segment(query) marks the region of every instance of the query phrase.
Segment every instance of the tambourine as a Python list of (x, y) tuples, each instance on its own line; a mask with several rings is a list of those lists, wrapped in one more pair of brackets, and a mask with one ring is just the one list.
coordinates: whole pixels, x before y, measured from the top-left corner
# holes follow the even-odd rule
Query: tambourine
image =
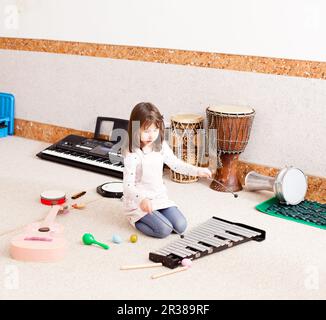
[(40, 194), (40, 200), (42, 204), (48, 205), (50, 206), (55, 205), (59, 205), (65, 203), (66, 199), (66, 195), (63, 191), (55, 190), (49, 190), (45, 191)]
[(122, 198), (123, 194), (123, 183), (121, 182), (107, 182), (109, 183), (105, 183), (97, 187), (97, 191), (101, 196), (111, 198)]

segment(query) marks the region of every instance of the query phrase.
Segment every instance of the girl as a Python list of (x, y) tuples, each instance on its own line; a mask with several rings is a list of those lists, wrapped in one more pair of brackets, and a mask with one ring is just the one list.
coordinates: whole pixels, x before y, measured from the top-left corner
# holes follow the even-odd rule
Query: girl
[(169, 199), (167, 193), (163, 180), (163, 164), (166, 164), (175, 171), (187, 175), (203, 177), (212, 177), (211, 172), (206, 168), (197, 167), (184, 162), (175, 156), (169, 146), (164, 140), (164, 128), (163, 117), (159, 111), (153, 104), (143, 102), (136, 105), (131, 113), (128, 130), (129, 142), (124, 161), (123, 192), (124, 196), (123, 201), (127, 216), (131, 224), (146, 235), (154, 237), (163, 238), (169, 235), (173, 229), (182, 234), (185, 230), (187, 225), (186, 219), (177, 207), (176, 204)]

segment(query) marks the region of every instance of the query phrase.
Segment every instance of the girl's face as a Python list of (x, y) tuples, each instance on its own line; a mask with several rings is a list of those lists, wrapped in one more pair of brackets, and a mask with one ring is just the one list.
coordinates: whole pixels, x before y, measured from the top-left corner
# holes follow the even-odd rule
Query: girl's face
[(158, 137), (160, 132), (159, 133), (159, 128), (154, 124), (152, 124), (147, 128), (146, 129), (142, 128), (140, 130), (140, 140), (143, 145), (144, 146), (148, 146), (152, 144)]

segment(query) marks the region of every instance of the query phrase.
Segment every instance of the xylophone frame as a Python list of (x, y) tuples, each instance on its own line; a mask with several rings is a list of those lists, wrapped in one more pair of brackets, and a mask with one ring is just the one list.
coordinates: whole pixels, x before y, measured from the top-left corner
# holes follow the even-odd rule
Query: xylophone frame
[[(259, 235), (252, 237), (244, 237), (244, 239), (237, 242), (230, 241), (229, 245), (222, 245), (218, 247), (207, 247), (207, 250), (203, 252), (195, 251), (193, 255), (187, 256), (187, 258), (192, 260), (200, 258), (210, 254), (224, 250), (252, 240), (260, 242), (266, 239), (266, 233), (265, 231), (245, 224), (233, 222), (226, 220), (213, 216), (212, 218), (219, 220), (223, 222), (241, 227), (260, 233)], [(149, 255), (149, 259), (154, 262), (161, 263), (165, 266), (172, 269), (177, 267), (181, 265), (182, 258), (175, 254), (171, 253), (166, 256), (150, 252)], [(191, 248), (188, 249), (192, 250)]]

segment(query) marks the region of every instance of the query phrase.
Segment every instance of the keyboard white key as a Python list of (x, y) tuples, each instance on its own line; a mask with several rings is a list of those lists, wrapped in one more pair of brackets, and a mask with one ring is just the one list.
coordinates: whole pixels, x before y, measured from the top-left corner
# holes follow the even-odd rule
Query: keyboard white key
[(80, 163), (84, 163), (90, 165), (104, 168), (109, 169), (120, 172), (123, 172), (123, 166), (120, 166), (97, 161), (96, 160), (92, 160), (81, 157), (76, 156), (55, 151), (56, 150), (49, 150), (47, 149), (42, 151), (42, 153), (54, 156), (60, 158), (76, 161)]

